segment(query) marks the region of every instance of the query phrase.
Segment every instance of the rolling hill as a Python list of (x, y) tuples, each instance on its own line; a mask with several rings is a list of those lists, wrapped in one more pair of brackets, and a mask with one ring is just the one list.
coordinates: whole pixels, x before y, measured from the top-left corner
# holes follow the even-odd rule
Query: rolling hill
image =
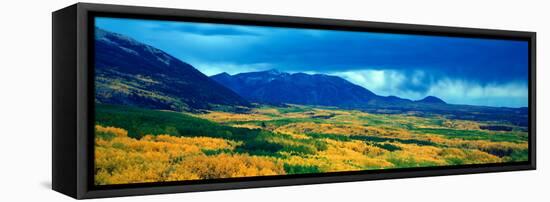
[(420, 100), (415, 101), (419, 103), (438, 104), (446, 104), (446, 102), (439, 98), (434, 96), (428, 96)]

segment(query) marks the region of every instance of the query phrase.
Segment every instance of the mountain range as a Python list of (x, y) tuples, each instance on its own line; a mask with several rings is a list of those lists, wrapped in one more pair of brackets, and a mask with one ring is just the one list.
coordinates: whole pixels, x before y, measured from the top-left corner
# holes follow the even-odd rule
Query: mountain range
[(527, 125), (527, 108), (492, 107), (449, 104), (436, 96), (428, 96), (419, 100), (406, 99), (395, 96), (380, 96), (363, 87), (354, 84), (340, 77), (322, 74), (288, 73), (275, 70), (241, 73), (233, 75), (222, 73), (209, 77), (235, 92), (250, 102), (279, 105), (284, 104), (296, 104), (340, 107), (338, 108), (358, 110), (374, 113), (413, 113), (418, 116), (443, 115), (450, 118), (470, 120), (504, 120), (522, 126)]
[(241, 73), (232, 76), (225, 72), (209, 77), (232, 90), (244, 98), (252, 102), (275, 104), (289, 103), (293, 104), (314, 105), (345, 107), (362, 107), (372, 105), (392, 105), (415, 104), (447, 104), (442, 100), (434, 96), (430, 96), (418, 101), (414, 101), (393, 96), (379, 96), (365, 88), (352, 83), (340, 77), (322, 74), (288, 73), (279, 71), (274, 69), (265, 71)]
[[(250, 103), (271, 104), (294, 104), (331, 106), (377, 113), (396, 113), (437, 114), (462, 119), (491, 120), (505, 120), (520, 125), (527, 125), (528, 108), (512, 108), (446, 104), (442, 99), (432, 96), (428, 96), (420, 100), (415, 101), (394, 96), (380, 96), (363, 87), (354, 84), (340, 77), (322, 74), (288, 73), (275, 70), (241, 73), (233, 75), (223, 73), (208, 77), (191, 65), (172, 56), (161, 50), (120, 34), (96, 28), (95, 33), (95, 103), (125, 105), (156, 109), (161, 109), (177, 111), (186, 111), (219, 109), (228, 110), (246, 109), (254, 105)], [(519, 116), (508, 116), (511, 114), (519, 114)]]

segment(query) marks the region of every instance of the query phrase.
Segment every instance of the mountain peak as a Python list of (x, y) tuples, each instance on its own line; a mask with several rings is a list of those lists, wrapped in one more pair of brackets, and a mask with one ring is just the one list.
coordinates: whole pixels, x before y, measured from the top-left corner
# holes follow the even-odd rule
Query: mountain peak
[[(114, 43), (117, 45), (122, 45), (119, 43), (127, 43), (127, 45), (140, 46), (149, 46), (134, 39), (124, 35), (117, 33), (105, 30), (98, 27), (95, 27), (95, 40), (102, 40), (109, 43)], [(157, 48), (151, 47), (151, 49), (155, 49)]]
[(346, 80), (339, 77), (319, 74), (312, 75), (304, 73), (293, 73), (283, 72), (276, 69), (265, 70), (265, 71), (241, 73), (225, 78), (219, 75), (212, 76), (211, 78), (250, 101), (262, 103), (275, 104), (289, 103), (294, 104), (333, 106), (349, 106), (362, 105), (380, 97), (370, 91), (364, 88), (351, 83)]
[(211, 76), (212, 77), (231, 77), (231, 75), (226, 72), (221, 72), (223, 73), (219, 73)]
[(434, 96), (426, 96), (426, 97), (420, 100), (415, 101), (418, 102), (423, 103), (440, 104), (446, 104), (446, 102), (439, 98)]
[(277, 69), (268, 69), (270, 70), (266, 70), (262, 72), (272, 75), (279, 75), (285, 73), (283, 72), (282, 72)]

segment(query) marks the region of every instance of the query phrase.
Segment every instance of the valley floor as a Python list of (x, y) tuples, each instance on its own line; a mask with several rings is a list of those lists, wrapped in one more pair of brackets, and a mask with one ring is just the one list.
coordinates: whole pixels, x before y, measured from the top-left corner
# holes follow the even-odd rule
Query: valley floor
[[(290, 105), (284, 107), (258, 106), (245, 113), (236, 113), (217, 111), (209, 111), (205, 113), (185, 113), (96, 104), (95, 172), (96, 185), (173, 181), (260, 176), (386, 169), (528, 161), (528, 134), (520, 127), (505, 123), (481, 121), (451, 120), (442, 116), (420, 117), (413, 114), (372, 114), (359, 111), (322, 107)], [(493, 131), (499, 128), (506, 131)]]

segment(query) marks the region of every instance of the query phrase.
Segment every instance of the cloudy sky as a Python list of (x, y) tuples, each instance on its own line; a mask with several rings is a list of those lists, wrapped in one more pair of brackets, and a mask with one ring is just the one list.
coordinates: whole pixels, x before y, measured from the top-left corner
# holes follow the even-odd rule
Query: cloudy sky
[(287, 28), (202, 23), (106, 18), (96, 18), (96, 26), (107, 30), (125, 35), (160, 49), (192, 65), (208, 76), (224, 72), (231, 74), (272, 69), (289, 72), (321, 73), (339, 76), (383, 96), (393, 95), (415, 100), (431, 95), (439, 97), (449, 103), (491, 106), (527, 107), (528, 87), (528, 42), (520, 41), (395, 34)]

